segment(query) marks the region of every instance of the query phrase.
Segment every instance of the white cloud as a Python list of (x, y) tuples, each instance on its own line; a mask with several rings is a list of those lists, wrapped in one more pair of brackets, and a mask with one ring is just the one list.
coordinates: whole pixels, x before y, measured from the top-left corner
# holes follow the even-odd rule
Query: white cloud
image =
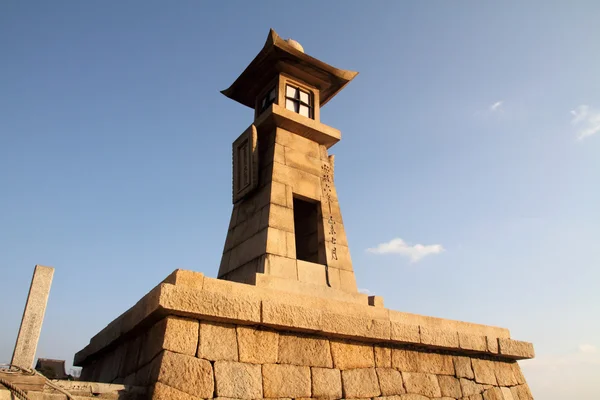
[(580, 105), (570, 112), (573, 116), (571, 122), (575, 127), (575, 125), (579, 126), (577, 137), (578, 140), (582, 140), (595, 134), (600, 132), (600, 111), (593, 110), (589, 105)]
[(424, 245), (420, 244), (410, 245), (400, 238), (394, 238), (388, 242), (379, 244), (377, 247), (367, 249), (368, 252), (376, 254), (399, 254), (410, 258), (410, 262), (416, 262), (431, 254), (439, 254), (445, 250), (442, 245), (438, 244), (428, 245)]
[(496, 102), (489, 107), (489, 109), (491, 112), (502, 111), (502, 109), (503, 101), (501, 100)]
[(363, 288), (359, 288), (358, 291), (360, 293), (371, 295), (372, 293), (369, 289)]
[(581, 344), (579, 347), (579, 351), (583, 353), (596, 353), (597, 351), (597, 347), (593, 345), (589, 344)]

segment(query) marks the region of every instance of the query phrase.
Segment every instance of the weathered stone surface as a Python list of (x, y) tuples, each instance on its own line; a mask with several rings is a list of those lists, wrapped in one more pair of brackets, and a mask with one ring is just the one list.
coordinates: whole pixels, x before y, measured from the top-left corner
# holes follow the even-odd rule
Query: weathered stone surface
[(497, 381), (495, 375), (494, 369), (494, 365), (493, 361), (477, 359), (473, 357), (472, 364), (475, 376), (475, 381), (479, 383), (493, 385), (497, 385)]
[(405, 388), (408, 393), (420, 394), (429, 397), (441, 397), (441, 390), (436, 375), (430, 374), (420, 373), (404, 372), (403, 370), (402, 375)]
[(322, 324), (322, 311), (299, 306), (275, 302), (273, 301), (263, 301), (262, 308), (262, 319), (263, 323), (273, 326), (278, 326), (291, 327), (307, 331), (317, 331), (321, 330)]
[(419, 369), (419, 361), (417, 352), (409, 350), (397, 349), (392, 349), (392, 367), (399, 370), (403, 372), (417, 372)]
[(462, 393), (460, 383), (458, 379), (452, 376), (438, 375), (438, 380), (440, 387), (442, 395), (453, 398), (458, 398), (462, 397)]
[(420, 336), (422, 344), (430, 345), (438, 347), (455, 348), (459, 348), (458, 338), (458, 334), (456, 331), (433, 328), (422, 326), (420, 326)]
[(455, 375), (455, 371), (452, 356), (435, 353), (430, 353), (420, 352), (417, 353), (418, 365), (418, 372), (422, 372), (426, 373), (448, 375)]
[(374, 368), (360, 368), (358, 369), (350, 369), (342, 371), (342, 378), (343, 394), (344, 398), (362, 398), (375, 397), (381, 395), (377, 375)]
[(388, 368), (392, 366), (391, 361), (391, 349), (386, 347), (378, 346), (374, 346), (375, 362), (376, 367)]
[(143, 338), (143, 334), (133, 339), (126, 343), (126, 353), (120, 368), (119, 376), (124, 376), (126, 377), (135, 373), (138, 368), (138, 364), (141, 348)]
[(524, 376), (518, 363), (519, 362), (515, 362), (510, 365), (512, 365), (513, 373), (519, 385), (527, 383)]
[(397, 397), (401, 400), (430, 400), (430, 398), (428, 397), (417, 394), (413, 394), (411, 393), (409, 394), (404, 394)]
[(498, 338), (494, 337), (486, 336), (487, 350), (487, 352), (495, 354), (498, 354), (499, 350), (498, 342)]
[(391, 368), (376, 368), (376, 371), (379, 381), (382, 396), (400, 395), (399, 394), (407, 393), (403, 385), (402, 377), (399, 371)]
[(162, 284), (160, 295), (159, 306), (163, 308), (165, 312), (174, 311), (181, 313), (185, 313), (191, 316), (205, 317), (210, 316), (231, 320), (231, 322), (260, 323), (261, 315), (260, 299), (244, 295), (233, 295), (226, 293), (206, 290), (209, 279), (205, 278), (203, 291), (199, 291), (193, 288), (166, 284)]
[(281, 364), (289, 364), (331, 368), (333, 367), (331, 352), (328, 339), (322, 339), (303, 336), (299, 336), (295, 334), (280, 334), (279, 341), (278, 362)]
[(36, 265), (34, 271), (24, 312), (22, 318), (12, 359), (11, 364), (28, 369), (33, 367), (34, 360), (45, 312), (53, 277), (54, 268), (38, 265)]
[(188, 286), (199, 290), (203, 290), (204, 275), (201, 273), (187, 270), (179, 269), (175, 269), (168, 277), (163, 280), (163, 283), (174, 284), (172, 285)]
[(322, 322), (322, 330), (327, 333), (339, 334), (341, 336), (352, 336), (368, 338), (386, 339), (390, 339), (390, 322), (382, 319), (374, 319), (357, 316), (356, 317), (343, 314), (324, 312)]
[(473, 395), (466, 397), (462, 398), (465, 400), (483, 400), (483, 396), (480, 394), (477, 394)]
[(331, 340), (331, 348), (333, 359), (333, 363), (336, 368), (343, 370), (361, 368), (370, 368), (375, 367), (375, 362), (373, 346), (366, 344)]
[(305, 366), (270, 364), (266, 364), (262, 366), (264, 397), (269, 398), (275, 398), (286, 397), (290, 398), (311, 397), (311, 375), (310, 368)]
[(238, 361), (238, 353), (236, 333), (236, 329), (234, 325), (223, 324), (205, 321), (201, 321), (200, 326), (199, 342), (197, 356), (212, 361), (225, 360)]
[(259, 364), (277, 363), (279, 341), (279, 334), (273, 331), (261, 330), (251, 327), (237, 326), (237, 336), (239, 355), (240, 362)]
[(460, 378), (460, 382), (462, 393), (464, 397), (480, 394), (489, 386), (479, 384), (471, 380), (463, 378)]
[(159, 382), (157, 382), (154, 386), (152, 393), (151, 400), (199, 400), (200, 397), (193, 396), (189, 394)]
[(214, 390), (214, 383), (213, 370), (209, 361), (198, 359), (198, 358), (168, 351), (163, 351), (159, 359), (160, 367), (159, 366), (157, 381), (188, 394), (202, 398), (211, 398)]
[(263, 397), (261, 366), (259, 365), (228, 361), (215, 361), (214, 368), (216, 387), (216, 396), (223, 397), (227, 397), (241, 399), (254, 399)]
[(534, 351), (533, 346), (531, 343), (509, 339), (500, 338), (498, 341), (499, 343), (499, 353), (503, 355), (513, 356), (520, 358), (534, 358)]
[(342, 387), (340, 370), (336, 369), (312, 367), (311, 369), (312, 375), (312, 398), (334, 399), (338, 399), (342, 397)]
[(519, 384), (518, 380), (514, 373), (513, 365), (516, 361), (511, 363), (503, 362), (494, 362), (494, 370), (497, 382), (499, 386), (514, 386)]
[(391, 324), (391, 340), (395, 341), (407, 343), (420, 343), (420, 334), (418, 325), (410, 325), (392, 321)]
[(460, 333), (459, 331), (458, 335), (459, 341), (459, 346), (461, 349), (479, 351), (483, 352), (487, 351), (487, 341), (485, 336), (468, 334)]
[(501, 388), (497, 387), (492, 388), (488, 389), (483, 393), (483, 400), (514, 400), (510, 389), (505, 387)]
[(516, 386), (510, 388), (511, 392), (512, 395), (514, 400), (533, 400), (533, 397), (531, 393), (527, 384), (524, 384)]
[(455, 368), (456, 376), (459, 378), (463, 378), (474, 379), (474, 374), (471, 363), (471, 359), (468, 357), (459, 356), (455, 356), (453, 359)]
[(148, 331), (143, 339), (139, 362), (139, 366), (146, 364), (162, 350), (167, 350), (178, 353), (195, 356), (198, 342), (198, 333), (199, 325), (198, 321), (172, 316), (168, 316), (159, 321)]

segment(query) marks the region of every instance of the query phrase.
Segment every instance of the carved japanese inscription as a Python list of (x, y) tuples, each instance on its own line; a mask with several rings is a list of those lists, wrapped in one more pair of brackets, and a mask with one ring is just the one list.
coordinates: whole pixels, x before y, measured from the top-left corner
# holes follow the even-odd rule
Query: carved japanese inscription
[(328, 239), (332, 243), (331, 254), (331, 260), (338, 260), (336, 243), (337, 245), (337, 233), (335, 227), (336, 223), (333, 218), (331, 200), (331, 196), (333, 180), (333, 156), (329, 156), (329, 163), (323, 163), (321, 168), (322, 170), (321, 180), (322, 184), (323, 198), (326, 202), (324, 209), (327, 217), (328, 227), (325, 227), (326, 240)]
[(233, 204), (242, 199), (258, 186), (258, 152), (257, 131), (255, 126), (252, 125), (234, 141), (233, 146)]

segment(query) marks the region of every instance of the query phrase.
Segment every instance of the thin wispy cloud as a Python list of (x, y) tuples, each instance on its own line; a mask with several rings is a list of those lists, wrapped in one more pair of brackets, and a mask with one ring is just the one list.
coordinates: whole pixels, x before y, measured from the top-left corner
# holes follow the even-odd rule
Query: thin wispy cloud
[(600, 132), (600, 111), (594, 110), (589, 105), (580, 105), (570, 112), (573, 116), (571, 124), (578, 127), (577, 134), (577, 139), (582, 140)]
[(368, 294), (366, 295), (371, 295), (372, 293), (369, 289), (365, 288), (359, 288), (358, 291), (359, 293)]
[(589, 344), (581, 344), (579, 347), (579, 351), (582, 353), (592, 354), (597, 352), (597, 347), (593, 345)]
[(438, 244), (427, 245), (417, 244), (412, 245), (399, 238), (394, 238), (388, 242), (382, 243), (373, 248), (368, 248), (367, 251), (376, 254), (398, 254), (409, 258), (412, 263), (417, 262), (428, 255), (439, 254), (445, 250), (442, 245)]
[(490, 111), (493, 112), (497, 112), (502, 111), (503, 101), (501, 100), (492, 104), (489, 108)]

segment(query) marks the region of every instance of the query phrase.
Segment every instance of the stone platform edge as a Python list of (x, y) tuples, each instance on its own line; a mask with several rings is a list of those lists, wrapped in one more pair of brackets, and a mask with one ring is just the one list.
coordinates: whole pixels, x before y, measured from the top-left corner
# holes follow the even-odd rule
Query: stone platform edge
[(385, 308), (347, 302), (321, 297), (308, 296), (206, 277), (202, 273), (177, 269), (132, 307), (109, 324), (91, 339), (89, 344), (74, 356), (74, 365), (83, 366), (91, 359), (108, 351), (168, 315), (172, 315), (210, 321), (269, 327), (287, 331), (312, 333), (332, 338), (348, 339), (363, 342), (412, 345), (416, 348), (446, 350), (457, 350), (466, 354), (490, 355), (511, 360), (529, 359), (535, 357), (532, 343), (510, 339), (509, 329), (394, 311)]

